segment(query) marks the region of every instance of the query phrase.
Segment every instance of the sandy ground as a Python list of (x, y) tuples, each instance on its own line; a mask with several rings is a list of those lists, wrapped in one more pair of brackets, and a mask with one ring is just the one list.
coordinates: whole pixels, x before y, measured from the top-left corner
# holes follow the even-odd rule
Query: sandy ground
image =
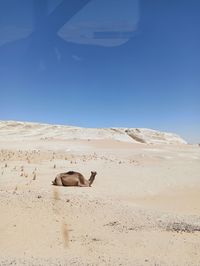
[[(129, 265), (171, 265), (200, 265), (200, 147), (193, 145), (154, 145), (127, 143), (114, 140), (58, 140), (26, 139), (18, 141), (13, 141), (8, 139), (0, 142), (0, 265)], [(79, 171), (86, 177), (90, 177), (90, 171), (97, 171), (97, 175), (92, 187), (87, 188), (71, 187), (57, 187), (50, 184), (58, 173), (65, 172), (70, 170)]]

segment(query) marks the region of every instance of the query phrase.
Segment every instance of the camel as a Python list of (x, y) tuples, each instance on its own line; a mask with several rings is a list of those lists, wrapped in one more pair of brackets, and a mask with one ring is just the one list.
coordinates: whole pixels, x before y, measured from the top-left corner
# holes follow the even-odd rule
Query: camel
[(97, 173), (98, 172), (91, 171), (91, 175), (89, 179), (90, 180), (85, 179), (83, 175), (78, 172), (70, 171), (69, 172), (63, 173), (58, 174), (52, 183), (53, 185), (62, 186), (73, 186), (86, 187), (90, 187), (92, 184), (94, 180)]

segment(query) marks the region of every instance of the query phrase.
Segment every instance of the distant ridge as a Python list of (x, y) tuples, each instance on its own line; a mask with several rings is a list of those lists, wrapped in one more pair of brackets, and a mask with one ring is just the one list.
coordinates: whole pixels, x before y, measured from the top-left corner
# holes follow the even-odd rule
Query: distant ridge
[(0, 139), (2, 140), (9, 137), (10, 140), (15, 140), (27, 138), (34, 139), (57, 139), (61, 140), (74, 139), (89, 139), (93, 140), (102, 139), (110, 139), (128, 142), (154, 144), (187, 144), (186, 141), (176, 134), (172, 133), (168, 133), (150, 129), (142, 128), (85, 128), (73, 126), (59, 125), (55, 125), (39, 123), (28, 122), (12, 121), (0, 121)]

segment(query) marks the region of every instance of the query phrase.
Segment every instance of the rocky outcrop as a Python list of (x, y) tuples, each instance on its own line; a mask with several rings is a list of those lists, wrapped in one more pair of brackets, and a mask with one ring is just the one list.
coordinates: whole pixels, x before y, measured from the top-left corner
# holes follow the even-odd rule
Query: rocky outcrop
[(131, 129), (126, 129), (125, 131), (131, 138), (137, 142), (143, 143), (154, 144), (187, 144), (187, 142), (179, 136), (177, 134), (171, 133), (162, 132), (150, 129), (138, 128), (133, 128)]

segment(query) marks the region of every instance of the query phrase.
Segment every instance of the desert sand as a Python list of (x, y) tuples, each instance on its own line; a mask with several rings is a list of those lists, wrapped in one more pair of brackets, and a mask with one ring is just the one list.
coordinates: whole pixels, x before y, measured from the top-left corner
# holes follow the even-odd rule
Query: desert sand
[[(200, 147), (196, 145), (189, 145), (177, 135), (153, 131), (146, 129), (85, 129), (73, 127), (46, 125), (9, 121), (0, 121), (0, 128), (0, 265), (126, 265), (171, 265), (200, 265)], [(80, 172), (88, 179), (91, 171), (97, 171), (97, 175), (92, 187), (60, 187), (52, 185), (52, 181), (58, 173), (66, 172), (72, 170)]]

